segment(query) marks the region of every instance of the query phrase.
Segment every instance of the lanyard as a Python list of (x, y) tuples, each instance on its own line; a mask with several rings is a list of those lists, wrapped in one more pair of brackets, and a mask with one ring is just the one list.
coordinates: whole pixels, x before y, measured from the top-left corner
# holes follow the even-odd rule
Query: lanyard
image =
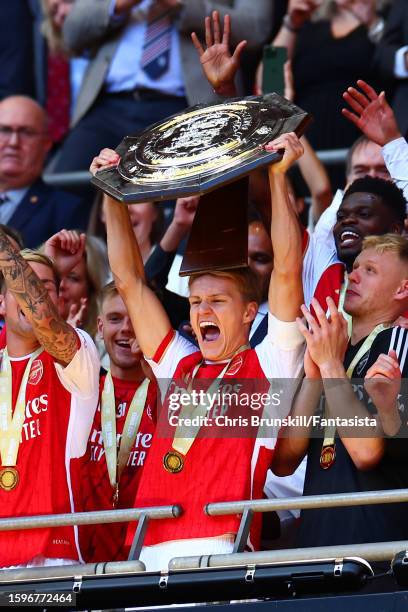
[[(379, 324), (374, 328), (366, 339), (354, 357), (348, 368), (346, 372), (347, 377), (351, 379), (355, 367), (361, 358), (368, 352), (377, 336), (384, 330), (388, 328), (390, 325), (383, 324)], [(326, 446), (330, 446), (334, 444), (335, 435), (336, 427), (325, 427), (325, 431), (323, 444), (323, 448)]]
[(17, 459), (23, 426), (25, 418), (26, 393), (26, 389), (33, 360), (40, 355), (43, 350), (42, 346), (32, 354), (26, 366), (18, 393), (14, 413), (12, 409), (12, 369), (10, 359), (6, 348), (3, 353), (0, 375), (0, 450), (1, 464), (4, 466), (15, 466), (17, 463)]
[(120, 477), (126, 465), (139, 428), (145, 405), (148, 389), (149, 380), (147, 378), (140, 384), (133, 397), (129, 407), (124, 426), (119, 447), (117, 449), (116, 430), (116, 410), (114, 388), (111, 372), (108, 370), (105, 380), (101, 398), (101, 416), (102, 434), (104, 447), (110, 483), (115, 490), (115, 494), (114, 499), (117, 501)]
[[(172, 446), (173, 449), (186, 456), (193, 444), (199, 432), (201, 425), (199, 424), (186, 427), (183, 423), (186, 419), (205, 416), (208, 406), (205, 402), (196, 406), (192, 405), (184, 406), (180, 412), (179, 420), (182, 423), (177, 426)], [(234, 358), (240, 353), (248, 349), (250, 345), (244, 345), (237, 350), (207, 390), (209, 396), (216, 394), (219, 388), (220, 384), (230, 365)], [(191, 393), (193, 382), (203, 362), (202, 361), (194, 367), (187, 391)], [(189, 437), (186, 437), (184, 432), (188, 429)], [(197, 418), (195, 422), (200, 423), (201, 419)]]
[(338, 310), (343, 316), (346, 319), (348, 327), (348, 334), (351, 338), (352, 328), (352, 317), (348, 313), (344, 311), (344, 306), (345, 298), (348, 286), (348, 276), (346, 271), (345, 273), (344, 280), (341, 287), (339, 297)]

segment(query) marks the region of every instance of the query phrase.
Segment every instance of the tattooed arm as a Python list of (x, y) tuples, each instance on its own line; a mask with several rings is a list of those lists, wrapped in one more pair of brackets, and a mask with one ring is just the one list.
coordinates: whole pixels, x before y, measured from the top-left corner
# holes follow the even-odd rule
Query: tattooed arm
[(78, 337), (73, 328), (61, 318), (56, 307), (49, 294), (45, 284), (40, 280), (30, 265), (13, 245), (4, 232), (0, 230), (0, 269), (3, 274), (7, 288), (13, 295), (22, 311), (30, 322), (37, 339), (44, 349), (63, 365), (70, 363), (78, 349)]

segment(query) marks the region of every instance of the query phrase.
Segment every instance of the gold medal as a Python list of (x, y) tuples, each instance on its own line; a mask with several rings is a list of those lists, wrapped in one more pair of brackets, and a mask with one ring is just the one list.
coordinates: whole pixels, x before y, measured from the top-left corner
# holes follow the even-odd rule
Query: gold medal
[(10, 491), (14, 489), (18, 485), (19, 481), (19, 475), (17, 469), (14, 467), (5, 467), (0, 469), (0, 488), (6, 491)]
[(323, 446), (321, 451), (320, 462), (320, 467), (325, 470), (330, 468), (335, 461), (336, 455), (335, 447), (335, 443)]
[(163, 459), (163, 465), (166, 470), (171, 473), (177, 473), (181, 471), (184, 466), (184, 456), (177, 451), (173, 450), (167, 452)]

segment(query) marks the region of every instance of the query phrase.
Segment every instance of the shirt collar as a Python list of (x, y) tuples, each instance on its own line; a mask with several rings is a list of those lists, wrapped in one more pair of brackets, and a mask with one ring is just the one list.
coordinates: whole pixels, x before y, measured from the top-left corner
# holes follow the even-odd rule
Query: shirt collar
[(268, 312), (268, 301), (266, 301), (259, 304), (258, 311), (259, 314), (266, 315)]
[(28, 187), (30, 186), (18, 189), (8, 190), (4, 192), (3, 193), (8, 196), (9, 199), (12, 203), (19, 204), (22, 200), (28, 191), (30, 187)]

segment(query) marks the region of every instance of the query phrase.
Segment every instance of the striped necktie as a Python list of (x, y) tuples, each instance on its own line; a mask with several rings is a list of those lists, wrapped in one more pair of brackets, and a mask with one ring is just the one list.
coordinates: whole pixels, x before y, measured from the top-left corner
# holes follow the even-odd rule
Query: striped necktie
[(172, 31), (172, 20), (170, 16), (170, 11), (159, 13), (157, 11), (149, 16), (144, 39), (141, 63), (141, 67), (148, 77), (154, 80), (158, 79), (168, 70), (170, 62), (171, 35)]
[(48, 127), (52, 140), (56, 143), (61, 141), (69, 129), (70, 117), (70, 97), (71, 93), (70, 84), (70, 71), (69, 62), (62, 54), (52, 53), (48, 53), (47, 64), (47, 79), (46, 108), (49, 121)]
[(7, 193), (0, 193), (0, 223), (3, 224), (7, 224), (9, 220), (10, 216), (10, 212), (8, 209), (9, 207), (3, 205), (11, 201)]

